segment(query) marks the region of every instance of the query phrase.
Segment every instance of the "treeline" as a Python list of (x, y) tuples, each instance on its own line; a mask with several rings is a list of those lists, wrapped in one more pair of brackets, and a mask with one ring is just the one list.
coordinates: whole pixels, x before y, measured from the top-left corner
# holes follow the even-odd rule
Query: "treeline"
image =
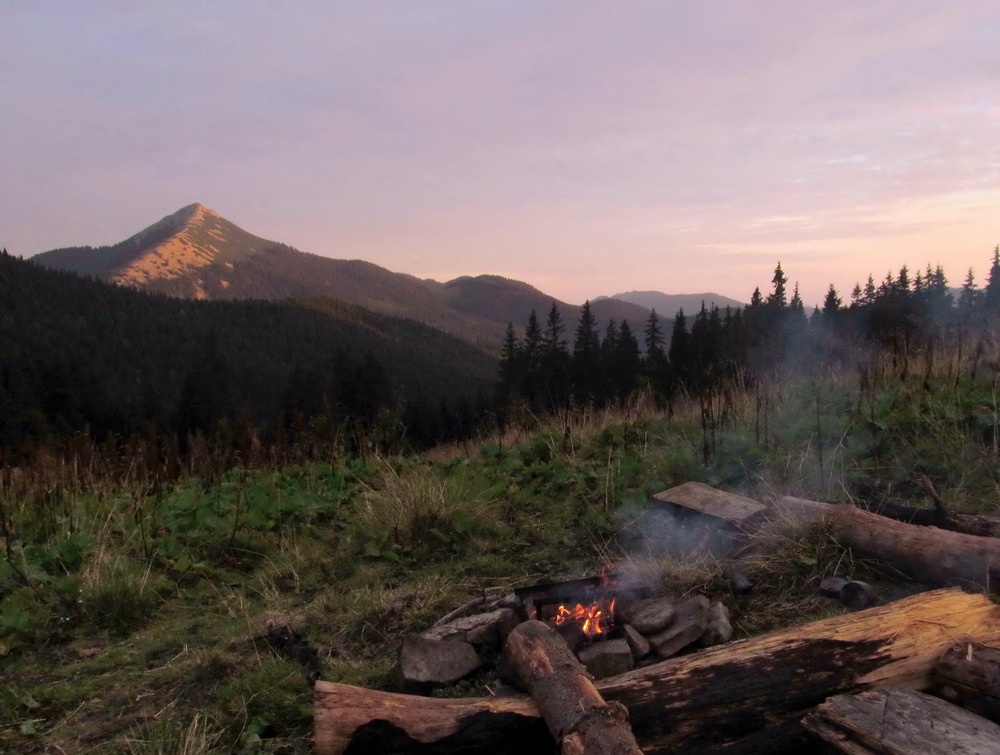
[(149, 294), (42, 267), (0, 252), (0, 463), (17, 463), (43, 447), (53, 449), (81, 434), (96, 441), (124, 444), (129, 436), (155, 437), (183, 453), (194, 438), (228, 437), (234, 446), (340, 445), (353, 452), (378, 444), (425, 446), (472, 433), (488, 407), (497, 361), (458, 339), (413, 322), (382, 316), (337, 302), (213, 302), (182, 300)]
[(680, 392), (696, 396), (704, 403), (725, 385), (754, 386), (787, 374), (822, 374), (839, 367), (858, 368), (868, 385), (888, 371), (901, 378), (919, 367), (929, 373), (979, 367), (984, 341), (1000, 313), (1000, 247), (994, 253), (986, 287), (980, 290), (970, 270), (956, 298), (940, 265), (912, 274), (907, 267), (877, 283), (873, 276), (855, 286), (847, 304), (831, 284), (823, 304), (807, 312), (796, 284), (789, 293), (787, 275), (778, 263), (767, 296), (757, 287), (743, 308), (702, 307), (691, 319), (682, 309), (667, 328), (653, 310), (637, 334), (628, 322), (608, 322), (602, 330), (585, 302), (576, 332), (567, 334), (559, 308), (553, 305), (543, 325), (533, 310), (521, 336), (509, 323), (501, 357), (498, 394), (507, 407), (522, 405), (536, 412), (555, 413), (574, 406), (603, 406), (627, 398), (640, 387), (668, 405)]

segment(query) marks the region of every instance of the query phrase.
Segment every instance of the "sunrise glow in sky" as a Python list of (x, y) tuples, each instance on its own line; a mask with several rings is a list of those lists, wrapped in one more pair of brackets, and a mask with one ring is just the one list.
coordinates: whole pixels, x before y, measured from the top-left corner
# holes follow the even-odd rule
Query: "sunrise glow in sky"
[(0, 6), (0, 245), (25, 256), (64, 245), (115, 243), (184, 205), (199, 201), (252, 233), (325, 256), (366, 259), (395, 271), (441, 280), (489, 272), (523, 280), (569, 303), (635, 289), (682, 293), (713, 291), (746, 301), (755, 286), (767, 289), (777, 260), (809, 304), (819, 302), (831, 282), (846, 300), (855, 281), (941, 263), (952, 285), (960, 285), (971, 266), (983, 284), (994, 246), (1000, 241), (1000, 4), (994, 0), (882, 0), (821, 3), (804, 0), (593, 0), (402, 0), (94, 2), (3, 0)]

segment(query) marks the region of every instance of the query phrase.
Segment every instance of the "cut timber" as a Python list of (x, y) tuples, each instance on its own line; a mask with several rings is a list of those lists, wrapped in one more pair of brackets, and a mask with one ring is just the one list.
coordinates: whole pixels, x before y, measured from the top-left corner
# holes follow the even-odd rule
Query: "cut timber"
[(824, 523), (831, 528), (831, 535), (858, 555), (887, 563), (904, 573), (921, 582), (987, 589), (1000, 583), (1000, 538), (984, 537), (903, 523), (867, 512), (850, 505), (829, 504), (784, 496), (772, 506), (778, 513), (808, 524)]
[[(530, 619), (516, 627), (508, 637), (505, 649), (507, 660), (534, 700), (553, 737), (559, 744), (562, 755), (637, 755), (641, 752), (628, 725), (628, 713), (622, 705), (606, 703), (596, 689), (589, 675), (559, 635), (545, 623)], [(626, 645), (625, 654), (631, 655)]]
[(688, 482), (654, 495), (643, 513), (630, 526), (637, 535), (677, 557), (691, 558), (707, 554), (726, 556), (734, 551), (741, 535), (754, 529), (767, 510), (765, 505), (748, 498), (719, 490), (699, 482)]
[(1000, 724), (1000, 649), (973, 643), (966, 643), (951, 648), (942, 656), (934, 670), (935, 689), (939, 695), (995, 722)]
[(895, 755), (903, 753), (960, 753), (994, 755), (1000, 750), (1000, 726), (941, 699), (912, 690), (891, 688), (866, 691), (856, 695), (842, 695), (831, 698), (803, 719), (803, 726), (849, 755)]
[[(985, 597), (951, 589), (918, 594), (890, 604), (734, 642), (598, 681), (595, 686), (604, 699), (626, 705), (637, 742), (645, 752), (711, 750), (753, 738), (762, 753), (778, 750), (774, 742), (806, 712), (830, 696), (884, 686), (926, 689), (932, 685), (932, 672), (940, 656), (958, 641), (1000, 645), (1000, 608)], [(381, 693), (317, 681), (315, 721), (317, 753), (342, 753), (355, 737), (368, 737), (381, 726), (406, 735), (416, 744), (435, 742), (434, 732), (456, 744), (462, 731), (476, 715), (480, 733), (495, 716), (517, 729), (539, 719), (538, 709), (529, 698), (443, 700), (393, 695), (391, 703), (375, 703)], [(435, 728), (429, 727), (427, 707), (432, 705)], [(391, 751), (408, 752), (403, 746)]]

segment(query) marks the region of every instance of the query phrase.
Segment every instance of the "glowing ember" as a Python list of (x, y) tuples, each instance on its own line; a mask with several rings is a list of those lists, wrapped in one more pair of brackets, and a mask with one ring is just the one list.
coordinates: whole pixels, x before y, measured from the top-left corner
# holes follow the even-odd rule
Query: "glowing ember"
[(577, 622), (586, 635), (595, 635), (602, 634), (607, 630), (612, 619), (615, 602), (613, 598), (606, 611), (599, 605), (584, 606), (578, 603), (572, 609), (562, 605), (558, 606), (557, 614), (552, 618), (556, 625), (562, 625), (568, 622)]

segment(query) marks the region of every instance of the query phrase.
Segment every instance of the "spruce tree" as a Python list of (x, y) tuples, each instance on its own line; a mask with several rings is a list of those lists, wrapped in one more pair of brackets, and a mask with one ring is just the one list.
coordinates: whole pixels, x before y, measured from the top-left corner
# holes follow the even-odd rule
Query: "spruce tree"
[(984, 293), (984, 299), (983, 303), (987, 310), (992, 311), (996, 311), (1000, 310), (1000, 244), (994, 250), (993, 258)]
[(779, 261), (776, 267), (772, 281), (773, 290), (767, 299), (767, 303), (775, 308), (783, 308), (787, 306), (786, 287), (788, 280), (783, 271)]
[(588, 300), (582, 307), (580, 320), (576, 332), (571, 361), (571, 374), (573, 396), (582, 403), (594, 401), (597, 393), (601, 366), (600, 343), (596, 321)]

